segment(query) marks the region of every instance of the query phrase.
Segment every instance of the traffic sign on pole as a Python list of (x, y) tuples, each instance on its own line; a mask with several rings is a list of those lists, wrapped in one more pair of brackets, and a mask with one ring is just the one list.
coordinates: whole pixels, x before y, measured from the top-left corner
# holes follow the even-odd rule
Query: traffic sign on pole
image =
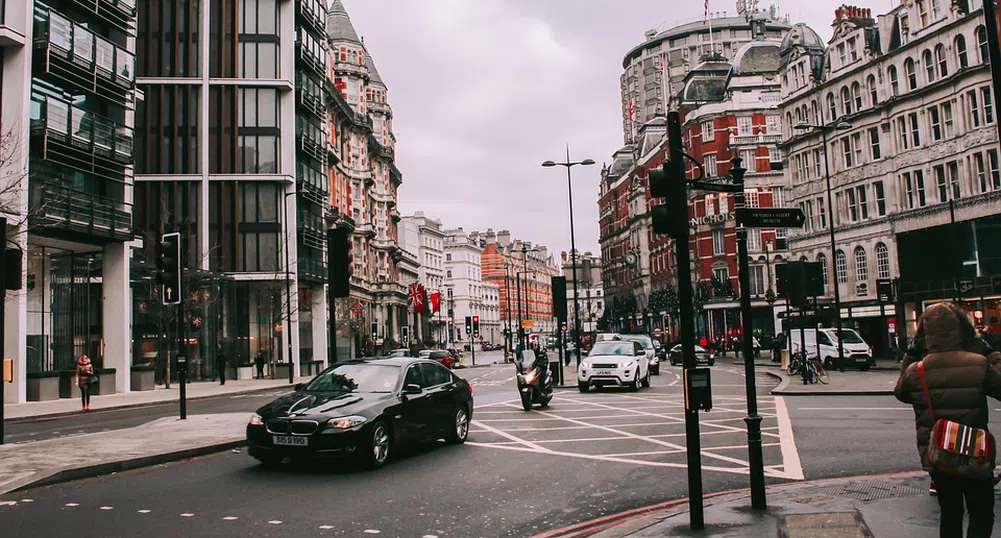
[(738, 225), (754, 228), (799, 228), (803, 226), (805, 222), (805, 215), (801, 209), (795, 208), (744, 208), (736, 210), (736, 220)]
[(736, 193), (742, 191), (744, 187), (730, 183), (719, 182), (715, 183), (694, 181), (689, 183), (690, 188), (697, 190), (726, 193)]

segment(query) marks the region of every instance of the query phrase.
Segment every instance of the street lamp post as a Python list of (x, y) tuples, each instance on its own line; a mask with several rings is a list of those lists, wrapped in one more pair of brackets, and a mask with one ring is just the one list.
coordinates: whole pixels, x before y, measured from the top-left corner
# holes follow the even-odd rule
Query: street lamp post
[(510, 348), (512, 348), (513, 334), (511, 331), (511, 308), (509, 269), (507, 262), (505, 261), (504, 271), (505, 269), (505, 294), (506, 316), (506, 323), (507, 333), (505, 339), (505, 348), (504, 352), (505, 362), (507, 362), (509, 358)]
[[(829, 218), (827, 222), (831, 249), (831, 257), (833, 281), (837, 333), (838, 337), (838, 366), (840, 371), (845, 372), (841, 311), (840, 288), (838, 280), (836, 260), (836, 250), (834, 221), (835, 213), (832, 200), (832, 183), (829, 162), (827, 134), (828, 124), (821, 123), (821, 125), (816, 126), (804, 121), (796, 124), (793, 129), (800, 130), (818, 129), (821, 133), (825, 164), (826, 180), (826, 193)], [(852, 128), (852, 124), (842, 121), (834, 125), (836, 130), (848, 130)]]
[(291, 295), (290, 267), (289, 240), (288, 201), (288, 197), (296, 194), (295, 191), (285, 192), (285, 198), (283, 206), (285, 226), (284, 240), (285, 268), (286, 300), (287, 330), (284, 336), (287, 343), (288, 359), (288, 380), (291, 385), (294, 381), (294, 376), (293, 353), (291, 337), (292, 333), (292, 327), (291, 323), (292, 319), (291, 303), (290, 299)]
[(577, 367), (579, 368), (581, 360), (581, 347), (580, 324), (579, 301), (577, 263), (577, 250), (575, 244), (572, 185), (572, 180), (571, 167), (578, 165), (588, 166), (596, 164), (592, 159), (584, 159), (583, 161), (575, 162), (570, 160), (570, 155), (569, 148), (567, 145), (566, 154), (566, 162), (545, 161), (542, 166), (547, 167), (562, 166), (566, 168), (567, 174), (567, 179), (569, 203), (569, 209), (571, 240), (571, 255), (573, 275), (574, 321), (574, 337), (575, 351)]
[[(538, 251), (523, 244), (521, 250), (523, 257), (523, 272), (516, 273), (516, 284), (518, 288), (517, 292), (518, 296), (519, 326), (519, 344), (524, 348), (527, 344), (526, 339), (527, 335), (524, 333), (522, 313), (521, 286), (521, 274), (526, 274), (525, 286), (527, 295), (528, 280), (527, 282), (527, 252), (534, 252)], [(528, 299), (526, 296), (525, 305), (526, 315), (528, 308)]]

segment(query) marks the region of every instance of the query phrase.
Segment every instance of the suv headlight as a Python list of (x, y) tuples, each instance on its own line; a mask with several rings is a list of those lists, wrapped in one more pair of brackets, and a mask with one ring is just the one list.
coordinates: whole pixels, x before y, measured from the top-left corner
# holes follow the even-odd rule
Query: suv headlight
[(263, 418), (259, 414), (255, 413), (251, 417), (249, 423), (250, 426), (263, 426), (264, 424)]
[(362, 424), (368, 420), (364, 417), (360, 416), (347, 416), (345, 417), (340, 417), (331, 419), (326, 422), (327, 426), (338, 429), (350, 429)]
[(591, 364), (589, 361), (585, 360), (581, 362), (581, 367), (584, 368), (591, 368)]

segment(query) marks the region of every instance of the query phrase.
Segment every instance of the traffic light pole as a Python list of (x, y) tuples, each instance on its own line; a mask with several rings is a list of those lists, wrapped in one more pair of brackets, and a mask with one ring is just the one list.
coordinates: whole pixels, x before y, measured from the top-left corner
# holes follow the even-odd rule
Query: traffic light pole
[[(688, 192), (683, 163), (684, 157), (680, 116), (676, 110), (668, 113), (669, 161), (665, 166), (668, 191), (667, 199), (669, 215), (673, 225), (676, 255), (677, 259), (683, 369), (687, 371), (696, 368), (694, 345), (695, 334), (691, 264), (689, 245), (688, 210)], [(703, 484), (701, 472), (701, 448), (698, 410), (686, 408), (685, 415), (690, 523), (691, 530), (702, 530), (704, 526), (703, 495)]]
[[(737, 231), (738, 263), (738, 278), (740, 294), (740, 303), (742, 335), (742, 353), (744, 361), (746, 396), (748, 413), (744, 420), (747, 428), (751, 498), (752, 510), (767, 510), (764, 476), (761, 428), (762, 417), (758, 414), (755, 378), (755, 367), (753, 353), (753, 343), (748, 252), (747, 245), (747, 227), (739, 225)], [(735, 210), (739, 211), (745, 207), (745, 197), (743, 188), (746, 169), (741, 167), (741, 159), (739, 155), (734, 157), (731, 173), (734, 185), (740, 186), (735, 195)]]

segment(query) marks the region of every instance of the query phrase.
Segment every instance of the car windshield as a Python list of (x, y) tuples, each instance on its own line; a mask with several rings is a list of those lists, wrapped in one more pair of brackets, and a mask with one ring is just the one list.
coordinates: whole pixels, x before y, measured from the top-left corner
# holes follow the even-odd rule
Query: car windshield
[(841, 333), (843, 336), (843, 342), (851, 344), (865, 344), (864, 340), (853, 330), (849, 329), (842, 329)]
[(594, 345), (589, 354), (589, 356), (609, 355), (632, 356), (633, 354), (634, 347), (632, 342), (599, 342)]
[(339, 365), (321, 373), (306, 386), (303, 390), (319, 392), (339, 392), (388, 393), (392, 391), (398, 379), (400, 368), (394, 365), (384, 365), (356, 363)]
[[(706, 349), (698, 345), (694, 345), (694, 351), (697, 352), (706, 352)], [(681, 344), (678, 344), (672, 348), (672, 351), (681, 353), (682, 348)]]
[(622, 340), (627, 341), (634, 341), (639, 342), (644, 349), (653, 349), (653, 343), (651, 338), (647, 336), (643, 335), (631, 335), (629, 336), (621, 336)]

